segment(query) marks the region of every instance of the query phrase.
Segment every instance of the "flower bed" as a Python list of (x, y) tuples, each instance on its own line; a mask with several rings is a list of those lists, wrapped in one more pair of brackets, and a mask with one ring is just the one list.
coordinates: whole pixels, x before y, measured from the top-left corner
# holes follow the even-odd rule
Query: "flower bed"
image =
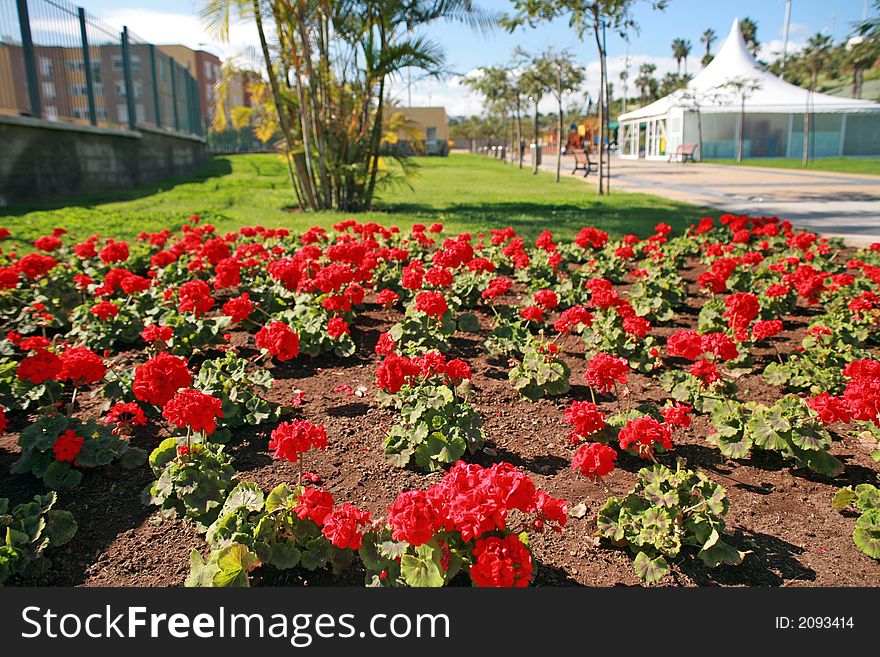
[(661, 224), (647, 240), (584, 228), (572, 243), (558, 243), (548, 231), (529, 244), (509, 228), (478, 235), (445, 235), (441, 225), (402, 231), (352, 221), (303, 234), (249, 227), (221, 236), (194, 216), (181, 233), (148, 234), (131, 244), (98, 237), (68, 246), (62, 230), (37, 241), (35, 254), (2, 254), (0, 309), (7, 329), (0, 345), (0, 399), (8, 425), (0, 443), (0, 482), (12, 506), (56, 490), (55, 509), (73, 513), (77, 535), (40, 555), (41, 564), (63, 550), (67, 570), (15, 568), (13, 582), (209, 586), (299, 582), (396, 586), (660, 583), (874, 584), (879, 573), (873, 496), (862, 493), (851, 512), (831, 503), (839, 489), (877, 483), (880, 363), (878, 353), (880, 245), (857, 254), (773, 219), (724, 216), (675, 237)]

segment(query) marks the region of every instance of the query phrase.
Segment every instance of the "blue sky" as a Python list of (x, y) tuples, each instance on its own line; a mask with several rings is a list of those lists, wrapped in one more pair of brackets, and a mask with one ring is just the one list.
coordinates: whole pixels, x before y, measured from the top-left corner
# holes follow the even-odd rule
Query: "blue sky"
[[(532, 28), (522, 28), (511, 34), (500, 30), (485, 37), (459, 25), (437, 24), (429, 29), (429, 35), (445, 47), (449, 68), (455, 74), (444, 80), (418, 81), (412, 87), (413, 105), (446, 105), (450, 114), (479, 113), (481, 103), (460, 85), (460, 75), (471, 73), (477, 66), (506, 63), (517, 45), (535, 53), (550, 46), (571, 49), (587, 68), (588, 79), (584, 90), (592, 90), (599, 81), (593, 41), (581, 44), (564, 20)], [(658, 75), (676, 69), (669, 43), (677, 36), (692, 41), (694, 54), (689, 62), (690, 72), (698, 71), (702, 48), (699, 39), (705, 28), (713, 28), (720, 37), (712, 49), (717, 49), (729, 31), (733, 18), (749, 16), (758, 23), (758, 38), (763, 43), (762, 57), (781, 52), (785, 0), (738, 0), (734, 2), (716, 2), (712, 0), (671, 0), (665, 12), (652, 11), (648, 2), (638, 3), (635, 15), (641, 30), (630, 35), (629, 53), (631, 70), (648, 59), (658, 65)], [(199, 3), (188, 0), (121, 1), (117, 0), (84, 0), (80, 3), (93, 14), (117, 26), (124, 23), (141, 37), (154, 42), (180, 42), (214, 51), (221, 55), (232, 54), (257, 43), (255, 28), (250, 24), (233, 28), (230, 44), (217, 44), (203, 31), (198, 18)], [(852, 22), (862, 19), (865, 0), (792, 0), (790, 49), (797, 49), (815, 32), (825, 32), (838, 41), (850, 34)], [(619, 73), (624, 68), (625, 41), (608, 33), (609, 77), (619, 87)], [(509, 11), (513, 5), (507, 0), (475, 0), (485, 10), (499, 12)], [(407, 95), (403, 80), (392, 87), (397, 99), (405, 103)]]

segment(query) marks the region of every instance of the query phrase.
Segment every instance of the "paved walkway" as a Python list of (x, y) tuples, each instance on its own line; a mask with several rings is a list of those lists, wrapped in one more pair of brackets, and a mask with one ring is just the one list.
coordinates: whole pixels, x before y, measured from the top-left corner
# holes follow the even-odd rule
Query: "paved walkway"
[[(841, 237), (853, 245), (866, 245), (880, 240), (880, 176), (708, 164), (686, 164), (623, 159), (611, 156), (612, 189), (647, 193), (740, 214), (761, 215), (776, 215), (798, 226), (829, 236)], [(572, 156), (562, 160), (562, 175), (570, 176), (574, 165)], [(542, 169), (555, 172), (555, 157), (548, 157), (542, 164)], [(595, 174), (590, 174), (588, 181), (595, 185)]]

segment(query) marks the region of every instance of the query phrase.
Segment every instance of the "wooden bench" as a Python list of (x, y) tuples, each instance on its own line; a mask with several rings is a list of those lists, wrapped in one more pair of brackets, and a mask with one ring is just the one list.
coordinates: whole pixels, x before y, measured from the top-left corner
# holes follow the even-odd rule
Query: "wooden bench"
[(698, 144), (680, 144), (674, 153), (670, 154), (668, 161), (676, 160), (683, 163), (689, 161), (695, 162), (694, 154)]
[(588, 176), (590, 172), (597, 172), (597, 163), (591, 161), (588, 152), (583, 150), (572, 150), (575, 160), (575, 166), (572, 175), (573, 175), (580, 170), (585, 170), (584, 177)]

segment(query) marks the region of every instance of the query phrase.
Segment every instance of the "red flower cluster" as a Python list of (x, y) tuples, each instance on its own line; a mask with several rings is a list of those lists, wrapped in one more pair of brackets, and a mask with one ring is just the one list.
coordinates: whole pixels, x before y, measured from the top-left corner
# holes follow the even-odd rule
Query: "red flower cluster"
[(603, 393), (609, 392), (617, 382), (625, 386), (628, 379), (629, 367), (627, 359), (611, 356), (600, 351), (590, 360), (585, 377), (587, 384)]
[(208, 435), (216, 431), (216, 419), (224, 417), (222, 410), (222, 400), (192, 388), (184, 388), (176, 393), (164, 406), (162, 416), (179, 428), (188, 428), (195, 432), (203, 431)]
[(376, 376), (376, 384), (379, 388), (388, 393), (398, 393), (405, 384), (413, 384), (418, 379), (429, 379), (433, 377), (441, 377), (445, 381), (456, 386), (460, 381), (472, 378), (472, 370), (466, 362), (460, 359), (447, 360), (438, 350), (426, 352), (422, 357), (409, 358), (392, 353), (388, 354), (377, 369)]
[(758, 315), (760, 308), (758, 299), (755, 294), (746, 292), (731, 294), (726, 300), (727, 309), (723, 315), (729, 321), (734, 333), (734, 337), (738, 342), (742, 342), (748, 339), (749, 335), (749, 327), (751, 323)]
[(304, 487), (299, 497), (294, 510), (298, 517), (303, 520), (308, 518), (320, 526), (324, 524), (327, 516), (331, 513), (334, 503), (333, 498), (331, 494), (322, 490), (311, 487)]
[(141, 334), (142, 339), (146, 342), (168, 342), (173, 336), (173, 330), (171, 327), (154, 324), (146, 325)]
[(584, 306), (578, 305), (569, 308), (562, 312), (559, 318), (554, 324), (554, 329), (560, 333), (570, 333), (580, 326), (588, 327), (593, 325), (593, 315)]
[(249, 293), (245, 292), (239, 296), (226, 301), (222, 307), (223, 314), (231, 318), (232, 322), (238, 323), (247, 319), (253, 311), (254, 307), (250, 299)]
[(103, 379), (106, 371), (106, 367), (101, 357), (86, 347), (82, 346), (74, 346), (66, 349), (60, 356), (61, 368), (57, 376), (59, 381), (69, 380), (78, 385), (95, 383)]
[(329, 539), (334, 546), (341, 549), (350, 548), (356, 550), (361, 547), (363, 535), (363, 528), (369, 524), (371, 514), (347, 502), (330, 512), (325, 518), (322, 530), (323, 535)]
[(348, 325), (342, 318), (334, 317), (328, 320), (327, 332), (330, 338), (335, 340), (339, 338), (343, 335), (350, 334), (350, 330)]
[(601, 412), (595, 403), (584, 401), (573, 401), (570, 407), (566, 409), (564, 415), (565, 421), (573, 427), (569, 434), (570, 442), (575, 444), (601, 430), (605, 427), (605, 414)]
[(474, 551), (475, 562), (470, 571), (472, 581), (479, 587), (527, 587), (531, 580), (533, 569), (531, 554), (528, 549), (516, 535), (509, 535), (502, 538), (495, 536), (478, 539)]
[(583, 444), (574, 455), (572, 463), (573, 469), (578, 470), (586, 477), (594, 480), (611, 473), (614, 469), (614, 462), (617, 457), (617, 453), (611, 446), (596, 442)]
[(392, 538), (397, 541), (405, 541), (414, 547), (428, 542), (442, 524), (442, 518), (435, 501), (427, 491), (417, 490), (411, 490), (399, 494), (393, 505), (388, 508), (388, 523), (392, 530)]
[(269, 445), (269, 449), (274, 451), (273, 457), (279, 460), (291, 462), (297, 462), (302, 454), (311, 449), (326, 450), (328, 443), (324, 425), (315, 425), (303, 420), (295, 420), (281, 423), (271, 434)]
[(490, 281), (485, 290), (481, 293), (481, 297), (485, 300), (492, 300), (507, 293), (512, 288), (512, 282), (510, 279), (503, 277), (496, 277)]
[(192, 380), (185, 361), (166, 352), (162, 352), (136, 368), (132, 388), (133, 393), (137, 399), (160, 407), (164, 406), (175, 394), (179, 389), (188, 387)]
[(644, 416), (628, 421), (619, 434), (619, 440), (620, 448), (624, 450), (633, 449), (640, 457), (648, 459), (653, 458), (655, 446), (659, 445), (666, 449), (672, 449), (671, 430), (669, 426), (661, 423), (649, 416)]
[(763, 341), (773, 337), (780, 333), (783, 328), (783, 324), (781, 320), (757, 320), (752, 327), (752, 337), (754, 341)]
[(205, 281), (196, 279), (182, 284), (178, 290), (178, 310), (182, 313), (192, 312), (198, 317), (203, 315), (211, 309), (214, 305), (215, 301), (211, 295), (211, 289)]
[(276, 357), (280, 361), (290, 360), (299, 354), (299, 335), (283, 322), (273, 321), (260, 329), (254, 336), (257, 347), (264, 349), (271, 355)]
[(417, 310), (423, 312), (430, 317), (441, 318), (449, 308), (445, 298), (442, 293), (434, 291), (423, 291), (418, 294), (415, 299), (415, 306)]
[(62, 462), (74, 462), (80, 451), (84, 442), (84, 438), (78, 435), (72, 430), (68, 429), (54, 441), (52, 449), (56, 459)]
[(692, 330), (681, 330), (669, 336), (666, 343), (667, 349), (670, 355), (684, 358), (688, 360), (696, 360), (706, 353), (712, 353), (714, 357), (723, 360), (729, 360), (738, 357), (738, 351), (733, 339), (722, 333), (699, 334)]
[(119, 402), (112, 406), (107, 412), (103, 419), (103, 423), (116, 425), (112, 432), (115, 434), (120, 433), (129, 428), (135, 426), (146, 426), (147, 420), (140, 406), (135, 402)]

